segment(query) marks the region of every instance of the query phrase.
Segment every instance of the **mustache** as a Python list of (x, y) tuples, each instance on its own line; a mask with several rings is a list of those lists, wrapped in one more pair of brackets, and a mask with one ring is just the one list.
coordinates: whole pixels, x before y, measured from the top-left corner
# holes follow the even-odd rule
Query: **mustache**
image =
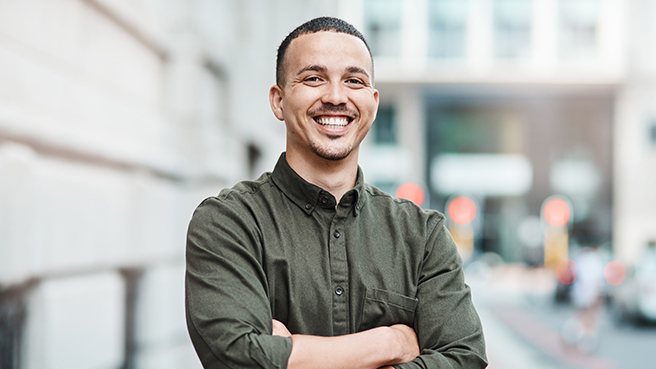
[(314, 116), (326, 114), (332, 114), (339, 113), (347, 115), (353, 117), (357, 116), (357, 112), (354, 111), (346, 106), (346, 104), (341, 104), (337, 105), (331, 104), (323, 104), (321, 107), (314, 109), (308, 111), (309, 115)]

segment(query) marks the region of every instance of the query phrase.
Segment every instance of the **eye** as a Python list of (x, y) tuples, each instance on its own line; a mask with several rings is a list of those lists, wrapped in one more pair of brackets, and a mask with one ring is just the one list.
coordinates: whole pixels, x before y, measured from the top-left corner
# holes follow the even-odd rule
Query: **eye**
[(323, 82), (323, 80), (321, 77), (317, 76), (308, 76), (303, 79), (303, 82), (310, 85), (317, 85)]
[(358, 78), (349, 78), (345, 80), (345, 83), (354, 87), (359, 87), (366, 86), (366, 83), (362, 80)]

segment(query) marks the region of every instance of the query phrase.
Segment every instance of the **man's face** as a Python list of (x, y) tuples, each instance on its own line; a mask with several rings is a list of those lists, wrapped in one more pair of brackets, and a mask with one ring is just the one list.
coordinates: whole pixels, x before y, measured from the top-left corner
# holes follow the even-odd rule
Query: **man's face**
[(364, 43), (355, 36), (334, 32), (319, 32), (300, 36), (292, 41), (287, 50), (283, 63), (283, 80), (281, 86), (273, 86), (270, 91), (270, 100), (273, 111), (277, 118), (285, 121), (287, 128), (287, 155), (314, 155), (326, 160), (341, 160), (353, 154), (357, 156), (359, 145), (366, 135), (375, 117), (378, 105), (378, 91), (373, 88), (371, 57)]

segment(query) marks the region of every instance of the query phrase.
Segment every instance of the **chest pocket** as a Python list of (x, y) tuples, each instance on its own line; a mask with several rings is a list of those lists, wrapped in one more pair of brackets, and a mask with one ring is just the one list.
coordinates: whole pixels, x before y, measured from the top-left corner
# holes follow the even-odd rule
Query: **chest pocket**
[(385, 290), (367, 288), (365, 297), (358, 331), (366, 330), (372, 328), (380, 326), (389, 326), (395, 324), (405, 324), (412, 327), (414, 322), (415, 312), (418, 303), (418, 299), (393, 292)]

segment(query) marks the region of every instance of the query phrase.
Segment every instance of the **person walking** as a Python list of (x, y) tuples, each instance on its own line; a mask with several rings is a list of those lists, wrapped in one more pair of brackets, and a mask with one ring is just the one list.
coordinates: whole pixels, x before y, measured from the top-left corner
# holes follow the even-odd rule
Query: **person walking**
[(574, 262), (574, 281), (571, 291), (572, 302), (576, 310), (575, 316), (567, 322), (565, 329), (565, 339), (568, 344), (576, 346), (580, 351), (588, 353), (594, 350), (598, 344), (599, 317), (603, 302), (604, 274), (604, 261), (598, 245), (594, 245), (582, 248)]

